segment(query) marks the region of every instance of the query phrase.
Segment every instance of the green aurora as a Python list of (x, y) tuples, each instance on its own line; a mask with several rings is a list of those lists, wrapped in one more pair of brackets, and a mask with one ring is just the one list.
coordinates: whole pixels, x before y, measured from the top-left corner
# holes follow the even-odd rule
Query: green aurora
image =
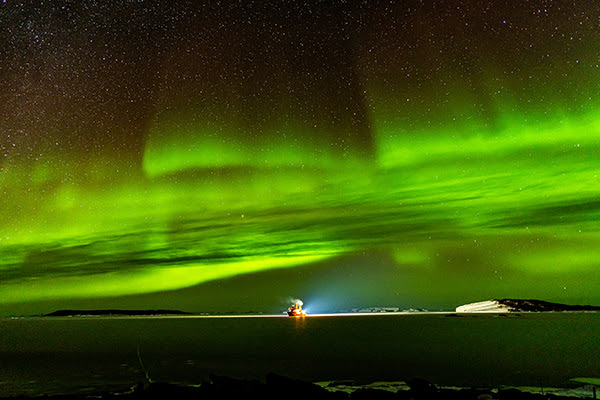
[[(195, 287), (202, 301), (172, 300), (172, 304), (196, 311), (200, 304), (218, 308), (231, 293), (205, 289), (210, 282), (228, 282), (247, 274), (249, 285), (259, 285), (265, 299), (298, 295), (310, 298), (337, 296), (328, 309), (338, 304), (452, 308), (463, 302), (502, 297), (534, 297), (574, 303), (599, 303), (600, 261), (600, 180), (599, 45), (598, 10), (525, 9), (515, 15), (511, 30), (501, 16), (472, 10), (462, 13), (475, 31), (453, 31), (455, 23), (434, 24), (427, 18), (441, 11), (401, 6), (394, 10), (351, 10), (336, 17), (333, 29), (322, 20), (296, 16), (296, 27), (282, 31), (295, 39), (312, 40), (307, 57), (278, 43), (282, 36), (268, 28), (234, 30), (230, 28), (207, 36), (224, 47), (221, 54), (206, 61), (203, 41), (189, 42), (199, 31), (183, 16), (164, 47), (154, 43), (166, 56), (152, 62), (158, 76), (135, 78), (125, 73), (122, 83), (111, 83), (113, 73), (144, 64), (125, 57), (125, 67), (74, 66), (83, 73), (96, 72), (101, 85), (115, 92), (90, 103), (95, 109), (125, 90), (145, 99), (142, 105), (114, 107), (115, 122), (104, 114), (95, 126), (75, 100), (58, 97), (58, 112), (38, 99), (27, 106), (15, 100), (19, 90), (3, 93), (2, 146), (4, 156), (0, 168), (1, 218), (0, 223), (0, 314), (13, 314), (17, 310), (45, 310), (44, 302), (111, 301), (115, 299)], [(64, 92), (93, 93), (98, 87), (84, 82), (66, 83), (67, 72), (53, 70), (53, 77), (41, 78), (40, 86), (21, 90), (31, 100), (53, 80), (65, 85)], [(17, 55), (27, 53), (42, 72), (49, 70), (43, 50), (25, 50), (13, 43), (11, 65), (26, 65)], [(325, 280), (299, 279), (297, 286), (277, 282), (278, 271), (305, 271), (309, 269)], [(19, 12), (8, 5), (1, 10), (15, 22), (27, 14), (34, 26), (44, 24), (35, 7)], [(263, 35), (272, 35), (276, 65), (260, 65)], [(248, 15), (269, 21), (268, 15), (233, 9), (207, 12), (209, 19), (228, 12), (243, 21)], [(413, 21), (409, 34), (426, 33), (411, 41), (398, 33), (398, 16)], [(107, 49), (134, 49), (137, 39), (119, 35)], [(13, 89), (30, 79), (7, 71), (3, 82)], [(38, 122), (26, 122), (28, 137), (15, 121), (38, 112)], [(282, 305), (260, 303), (256, 292), (248, 298), (271, 312)], [(555, 40), (541, 40), (568, 16)], [(320, 30), (311, 35), (297, 28), (303, 20)], [(339, 29), (344, 14), (354, 21), (350, 32)], [(138, 21), (140, 28), (161, 18), (154, 14)], [(61, 43), (48, 46), (74, 60)], [(386, 276), (372, 283), (370, 275), (381, 268)], [(439, 2), (445, 13), (458, 12), (447, 2)], [(476, 41), (474, 32), (497, 42)], [(445, 54), (431, 56), (444, 43)], [(364, 270), (364, 281), (350, 276)], [(94, 146), (106, 130), (113, 132)], [(22, 41), (28, 31), (13, 34)], [(130, 113), (140, 118), (132, 121), (123, 116)], [(140, 53), (151, 59), (152, 48)], [(528, 40), (535, 49), (523, 51)], [(332, 51), (345, 42), (342, 53)], [(263, 276), (264, 284), (249, 278)], [(184, 41), (181, 31), (192, 30)], [(326, 14), (315, 4), (316, 15)], [(109, 16), (119, 10), (100, 11)]]

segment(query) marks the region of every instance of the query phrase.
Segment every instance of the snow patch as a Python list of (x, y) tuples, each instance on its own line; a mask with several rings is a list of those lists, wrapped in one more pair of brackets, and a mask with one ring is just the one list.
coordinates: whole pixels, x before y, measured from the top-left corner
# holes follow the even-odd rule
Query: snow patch
[(460, 306), (455, 309), (457, 313), (479, 312), (481, 313), (485, 312), (494, 313), (506, 313), (511, 311), (507, 305), (502, 304), (497, 300), (489, 300), (485, 301), (472, 303)]

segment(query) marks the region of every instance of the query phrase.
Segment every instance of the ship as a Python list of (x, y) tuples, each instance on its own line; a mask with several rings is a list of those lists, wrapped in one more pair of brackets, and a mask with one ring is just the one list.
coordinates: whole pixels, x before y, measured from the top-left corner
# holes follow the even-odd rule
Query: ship
[(297, 302), (296, 303), (296, 304), (289, 307), (287, 312), (288, 316), (293, 317), (299, 317), (306, 316), (306, 312), (302, 309), (302, 305)]

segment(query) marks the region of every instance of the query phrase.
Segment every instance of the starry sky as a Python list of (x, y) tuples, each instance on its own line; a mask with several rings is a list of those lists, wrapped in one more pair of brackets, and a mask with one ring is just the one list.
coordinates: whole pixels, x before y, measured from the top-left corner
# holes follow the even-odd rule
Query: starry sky
[(0, 8), (0, 315), (48, 312), (58, 308), (176, 308), (194, 312), (280, 312), (291, 298), (302, 297), (308, 309), (321, 312), (376, 305), (450, 310), (465, 302), (504, 297), (537, 298), (559, 302), (600, 304), (600, 160), (600, 10), (589, 1), (289, 1), (20, 1), (4, 0)]

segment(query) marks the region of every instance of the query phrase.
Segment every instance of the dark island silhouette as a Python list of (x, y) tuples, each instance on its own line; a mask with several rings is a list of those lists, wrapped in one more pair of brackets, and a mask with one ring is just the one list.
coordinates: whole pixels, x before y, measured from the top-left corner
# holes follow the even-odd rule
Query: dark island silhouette
[(571, 305), (556, 303), (533, 299), (495, 299), (462, 305), (456, 308), (456, 312), (500, 312), (504, 313), (509, 312), (564, 312), (599, 311), (600, 311), (600, 306), (582, 305)]
[(43, 315), (45, 317), (53, 317), (58, 316), (62, 317), (67, 316), (141, 316), (164, 315), (193, 315), (190, 313), (178, 310), (167, 310), (163, 309), (149, 310), (130, 310), (108, 309), (103, 310), (59, 310)]

